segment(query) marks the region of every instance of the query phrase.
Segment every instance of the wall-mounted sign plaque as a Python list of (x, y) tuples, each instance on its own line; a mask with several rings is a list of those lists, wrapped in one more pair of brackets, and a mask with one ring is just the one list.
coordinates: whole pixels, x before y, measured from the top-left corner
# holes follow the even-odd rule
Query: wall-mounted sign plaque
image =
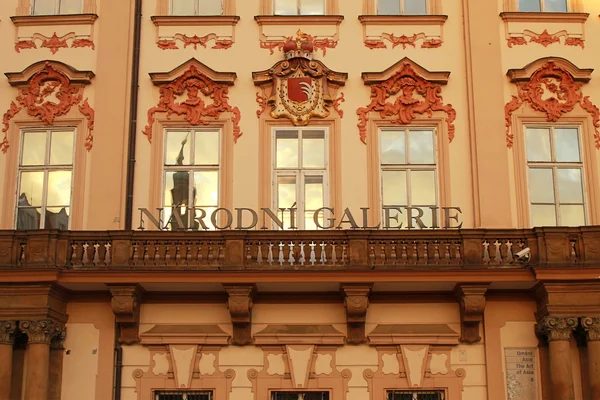
[(537, 348), (532, 347), (530, 348), (505, 348), (506, 366), (506, 375), (508, 400), (538, 400), (537, 381), (537, 375), (536, 354)]

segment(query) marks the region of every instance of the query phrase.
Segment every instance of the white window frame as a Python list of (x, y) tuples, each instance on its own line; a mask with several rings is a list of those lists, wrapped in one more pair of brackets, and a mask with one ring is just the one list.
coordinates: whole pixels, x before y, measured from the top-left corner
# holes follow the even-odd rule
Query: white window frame
[[(166, 210), (165, 200), (166, 178), (167, 172), (178, 171), (182, 171), (192, 173), (198, 171), (218, 171), (218, 179), (217, 190), (218, 196), (216, 208), (221, 206), (221, 204), (222, 170), (222, 156), (221, 152), (223, 144), (223, 131), (220, 127), (208, 128), (180, 127), (169, 127), (164, 130), (162, 158), (162, 182), (161, 199), (160, 203), (162, 208)], [(189, 131), (190, 137), (188, 142), (190, 147), (190, 164), (181, 166), (175, 165), (166, 165), (166, 157), (168, 134), (169, 130), (178, 132), (185, 131)], [(193, 162), (195, 159), (195, 137), (197, 132), (218, 132), (219, 137), (217, 153), (218, 157), (218, 164), (209, 166), (205, 165), (194, 165)], [(188, 199), (193, 199), (193, 180), (188, 181)], [(192, 219), (187, 221), (188, 227), (190, 227), (195, 215), (191, 214), (187, 217)], [(210, 214), (207, 214), (204, 221), (210, 227)], [(209, 207), (205, 205), (194, 205), (193, 206), (198, 208)], [(169, 220), (165, 219), (164, 224)]]
[[(535, 0), (538, 1), (540, 4), (540, 12), (547, 12), (545, 9), (545, 4), (546, 0)], [(569, 0), (565, 0), (566, 6), (566, 11), (564, 12), (571, 12), (570, 7), (570, 2)], [(516, 0), (516, 6), (518, 11), (523, 12), (530, 12), (528, 11), (520, 11), (520, 4), (521, 0)]]
[[(31, 15), (46, 15), (44, 14), (35, 14), (35, 8), (36, 2), (45, 1), (50, 1), (54, 2), (54, 12), (51, 14), (47, 14), (50, 15), (70, 15), (68, 14), (64, 14), (60, 12), (61, 7), (62, 3), (63, 0), (31, 0)], [(80, 12), (78, 13), (83, 13), (83, 0), (80, 0), (81, 5)]]
[[(525, 154), (527, 187), (530, 188), (529, 179), (529, 172), (531, 168), (548, 169), (552, 168), (553, 187), (554, 203), (535, 203), (535, 205), (553, 205), (555, 208), (556, 226), (562, 226), (561, 222), (560, 205), (582, 205), (579, 203), (561, 203), (559, 196), (558, 190), (557, 169), (562, 168), (575, 169), (577, 168), (581, 170), (582, 196), (584, 215), (584, 225), (589, 224), (590, 218), (588, 207), (586, 181), (586, 174), (583, 144), (582, 129), (580, 125), (555, 125), (525, 124), (523, 128), (525, 140)], [(580, 162), (561, 162), (553, 161), (556, 157), (556, 151), (554, 141), (554, 129), (558, 127), (563, 128), (576, 129), (578, 133), (578, 139)], [(550, 129), (550, 141), (551, 161), (547, 162), (539, 161), (529, 161), (527, 151), (529, 145), (526, 137), (528, 129)], [(527, 194), (529, 213), (529, 223), (533, 228), (533, 217), (532, 208), (531, 193), (527, 189)]]
[[(295, 0), (296, 2), (296, 14), (285, 14), (288, 15), (298, 15), (296, 16), (306, 15), (311, 16), (308, 14), (302, 14), (301, 11), (302, 7), (301, 6), (302, 0)], [(323, 14), (317, 14), (320, 15), (326, 15), (327, 13), (327, 1), (329, 0), (321, 0), (323, 4)], [(277, 0), (272, 0), (273, 14), (275, 14)]]
[[(391, 14), (394, 15), (406, 15), (404, 10), (405, 8), (405, 1), (407, 0), (394, 0), (400, 2), (400, 13), (398, 14)], [(428, 15), (430, 14), (430, 10), (431, 4), (429, 3), (433, 0), (425, 0), (425, 5), (426, 13), (421, 15)], [(383, 0), (375, 0), (376, 12), (379, 15), (387, 15), (385, 14), (379, 14), (378, 9), (379, 11), (379, 2)], [(414, 14), (410, 14), (408, 15), (412, 15)], [(420, 14), (415, 14), (418, 15)]]
[[(200, 4), (203, 0), (194, 0), (194, 14), (189, 14), (189, 16), (205, 16), (202, 14), (200, 14)], [(178, 0), (169, 0), (169, 15), (177, 15), (175, 16), (182, 15), (182, 16), (187, 14), (173, 14), (173, 2)], [(216, 15), (224, 15), (224, 0), (220, 0), (221, 4), (221, 13)]]
[[(436, 127), (402, 126), (393, 127), (380, 127), (378, 130), (378, 143), (379, 185), (380, 189), (379, 194), (381, 215), (382, 221), (385, 221), (384, 212), (384, 207), (426, 207), (428, 206), (413, 205), (411, 201), (411, 171), (434, 171), (435, 193), (435, 206), (439, 208), (441, 203), (440, 196), (439, 151), (436, 138), (438, 133)], [(383, 142), (381, 139), (381, 132), (386, 131), (405, 131), (405, 145), (407, 161), (409, 161), (409, 138), (408, 131), (431, 131), (434, 157), (434, 165), (424, 164), (411, 164), (408, 162), (404, 164), (382, 164), (382, 159), (381, 155)], [(383, 171), (408, 171), (407, 176), (406, 188), (407, 194), (407, 205), (384, 205)], [(437, 221), (433, 221), (440, 227), (441, 212), (437, 212)], [(408, 229), (405, 223), (401, 229)]]
[[(277, 183), (278, 177), (294, 176), (296, 180), (296, 204), (295, 225), (297, 229), (301, 230), (305, 229), (305, 221), (304, 217), (305, 209), (305, 200), (304, 189), (306, 176), (323, 176), (323, 207), (330, 207), (329, 184), (329, 128), (321, 126), (313, 126), (299, 127), (283, 126), (281, 127), (273, 127), (271, 136), (272, 140), (272, 156), (271, 165), (272, 177), (271, 181), (273, 189), (272, 194), (272, 205), (273, 211), (280, 215), (278, 208), (278, 190)], [(277, 132), (290, 131), (298, 131), (299, 155), (298, 164), (302, 166), (302, 151), (301, 138), (302, 132), (307, 130), (314, 131), (318, 130), (324, 132), (324, 169), (308, 168), (277, 168)], [(283, 226), (287, 229), (290, 227)]]
[[(19, 207), (19, 199), (21, 192), (21, 172), (44, 172), (43, 186), (42, 191), (42, 202), (40, 208), (40, 225), (38, 229), (45, 229), (45, 214), (47, 207), (48, 177), (50, 171), (62, 171), (70, 169), (71, 173), (71, 190), (68, 207), (69, 209), (69, 216), (68, 229), (70, 229), (72, 222), (73, 196), (75, 180), (75, 155), (77, 139), (77, 129), (73, 127), (60, 127), (49, 129), (29, 128), (21, 129), (20, 134), (19, 156), (17, 172), (17, 188), (14, 217), (14, 227), (18, 230), (18, 216), (20, 208), (28, 208), (35, 209), (38, 207)], [(26, 166), (21, 166), (23, 155), (25, 134), (33, 132), (44, 132), (46, 135), (46, 147), (44, 165)], [(55, 132), (73, 131), (72, 164), (49, 165), (51, 146), (51, 132)]]

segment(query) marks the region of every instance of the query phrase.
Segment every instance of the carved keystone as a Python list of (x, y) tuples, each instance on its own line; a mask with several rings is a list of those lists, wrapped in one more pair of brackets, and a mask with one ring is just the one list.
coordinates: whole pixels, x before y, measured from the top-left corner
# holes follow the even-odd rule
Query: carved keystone
[(538, 322), (540, 331), (547, 337), (548, 341), (559, 340), (570, 340), (571, 332), (577, 328), (578, 322), (578, 317), (565, 317), (543, 316)]
[(366, 343), (367, 339), (365, 333), (365, 327), (366, 315), (369, 302), (368, 298), (373, 284), (360, 284), (358, 285), (342, 285), (341, 289), (345, 296), (345, 303), (347, 319), (347, 337), (346, 342), (349, 344), (359, 344)]
[(241, 346), (245, 345), (252, 344), (253, 340), (251, 334), (251, 325), (253, 301), (251, 296), (255, 289), (253, 285), (223, 285), (229, 296), (228, 303), (228, 307), (231, 317), (233, 328), (232, 344)]
[(600, 317), (582, 317), (581, 320), (581, 325), (586, 333), (586, 337), (588, 341), (596, 341), (600, 340)]
[(116, 286), (110, 285), (109, 289), (112, 295), (111, 306), (116, 318), (116, 322), (119, 323), (120, 329), (118, 342), (125, 344), (132, 344), (139, 341), (139, 322), (140, 304), (143, 293), (143, 289), (138, 285)]
[(454, 293), (459, 303), (461, 320), (461, 342), (474, 343), (480, 341), (479, 328), (480, 324), (483, 320), (483, 316), (485, 307), (485, 294), (488, 288), (489, 284), (458, 284), (455, 289)]

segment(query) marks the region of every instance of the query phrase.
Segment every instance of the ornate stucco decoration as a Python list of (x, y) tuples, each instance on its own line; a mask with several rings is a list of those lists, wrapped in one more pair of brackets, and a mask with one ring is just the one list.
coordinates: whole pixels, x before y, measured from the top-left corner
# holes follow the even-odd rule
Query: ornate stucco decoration
[(548, 341), (559, 340), (570, 340), (571, 332), (577, 328), (578, 322), (578, 317), (567, 317), (547, 316), (543, 316), (538, 322), (539, 331), (546, 336)]
[(231, 72), (227, 73), (216, 72), (197, 60), (193, 58), (168, 73), (149, 73), (153, 83), (160, 88), (160, 98), (158, 104), (148, 110), (148, 123), (143, 132), (151, 143), (153, 125), (156, 119), (155, 114), (165, 112), (168, 119), (174, 114), (180, 116), (185, 116), (186, 122), (193, 126), (207, 125), (212, 121), (218, 120), (222, 114), (228, 112), (232, 114), (231, 118), (235, 143), (242, 135), (239, 125), (241, 114), (239, 109), (229, 104), (228, 89), (233, 85), (237, 75)]
[(64, 324), (52, 319), (44, 319), (40, 320), (23, 320), (19, 322), (19, 330), (27, 335), (29, 344), (49, 344), (58, 336), (62, 337), (65, 328)]
[(451, 104), (443, 104), (443, 99), (441, 95), (443, 85), (447, 84), (450, 72), (430, 72), (407, 58), (404, 58), (389, 68), (379, 73), (362, 73), (364, 84), (371, 87), (371, 103), (356, 110), (359, 120), (358, 126), (361, 141), (366, 144), (367, 126), (370, 112), (378, 113), (380, 117), (389, 120), (392, 124), (404, 125), (409, 124), (416, 118), (417, 114), (432, 117), (434, 112), (440, 111), (445, 113), (448, 126), (448, 138), (450, 142), (454, 139), (455, 127), (453, 123), (456, 118), (456, 112)]
[(112, 295), (111, 305), (116, 321), (120, 325), (119, 340), (120, 343), (131, 344), (139, 342), (139, 322), (140, 304), (143, 293), (143, 289), (138, 285), (110, 285), (109, 289)]
[(17, 325), (15, 320), (0, 320), (0, 344), (13, 344), (14, 342), (16, 329)]
[(251, 295), (254, 291), (254, 286), (250, 285), (224, 285), (229, 296), (228, 303), (228, 308), (230, 313), (233, 326), (233, 331), (232, 344), (241, 346), (253, 343), (251, 332), (252, 311), (253, 303)]
[(600, 341), (600, 317), (583, 317), (581, 320), (581, 325), (586, 332), (586, 336), (588, 341)]
[[(49, 48), (52, 54), (56, 54), (60, 48), (79, 48), (88, 47), (95, 51), (95, 44), (91, 39), (83, 38), (79, 38), (72, 32), (59, 37), (55, 31), (54, 34), (49, 37), (35, 32), (29, 40), (22, 40), (16, 43), (14, 47), (15, 51), (20, 54), (21, 50), (30, 49), (37, 49), (36, 40), (40, 42), (40, 48)], [(70, 47), (68, 42), (68, 41), (70, 41)]]
[(485, 307), (485, 294), (488, 288), (488, 284), (458, 284), (454, 292), (459, 303), (461, 320), (461, 342), (474, 343), (480, 341), (479, 328), (483, 318)]
[(300, 33), (296, 39), (288, 41), (283, 47), (286, 60), (280, 61), (268, 70), (253, 73), (254, 84), (262, 89), (263, 95), (257, 95), (257, 101), (261, 109), (256, 113), (260, 117), (267, 107), (271, 107), (270, 116), (276, 119), (285, 118), (291, 121), (295, 126), (303, 126), (308, 125), (312, 118), (327, 118), (330, 114), (331, 106), (342, 116), (339, 104), (343, 99), (343, 95), (336, 97), (339, 87), (344, 85), (348, 74), (333, 71), (329, 69), (321, 62), (313, 59), (314, 44), (306, 40)]
[[(296, 37), (303, 41), (305, 41), (312, 44), (315, 51), (320, 49), (323, 53), (325, 57), (327, 49), (336, 48), (339, 41), (336, 35), (334, 39), (326, 37), (320, 38), (298, 30), (296, 33)], [(284, 51), (285, 44), (295, 39), (292, 35), (278, 40), (261, 40), (260, 45), (261, 48), (270, 50), (270, 54), (274, 54), (275, 49), (282, 51)]]
[(345, 297), (344, 302), (346, 310), (347, 322), (347, 343), (352, 344), (361, 344), (367, 342), (367, 338), (365, 334), (365, 327), (367, 310), (369, 303), (369, 295), (373, 284), (364, 284), (362, 285), (342, 285), (341, 289)]
[(4, 137), (0, 145), (1, 150), (6, 153), (10, 145), (8, 140), (7, 133), (10, 127), (10, 122), (21, 110), (25, 109), (28, 115), (41, 121), (44, 125), (52, 126), (56, 118), (66, 115), (71, 110), (73, 106), (77, 106), (79, 111), (87, 120), (88, 135), (85, 140), (85, 145), (88, 151), (93, 147), (94, 111), (87, 99), (83, 100), (83, 86), (90, 84), (94, 75), (91, 71), (78, 71), (68, 65), (55, 61), (43, 61), (31, 65), (21, 72), (6, 74), (11, 85), (19, 89), (19, 95), (11, 103), (9, 108), (3, 116), (3, 129)]
[(518, 92), (505, 106), (506, 141), (507, 147), (512, 148), (514, 135), (511, 131), (512, 121), (512, 114), (526, 103), (534, 110), (544, 113), (548, 122), (557, 122), (565, 114), (572, 111), (578, 105), (590, 115), (593, 121), (595, 146), (600, 150), (600, 111), (597, 106), (593, 104), (588, 96), (584, 96), (581, 90), (583, 84), (589, 82), (593, 69), (580, 69), (570, 62), (561, 58), (542, 58), (521, 69), (510, 69), (507, 74), (512, 82), (516, 84)]

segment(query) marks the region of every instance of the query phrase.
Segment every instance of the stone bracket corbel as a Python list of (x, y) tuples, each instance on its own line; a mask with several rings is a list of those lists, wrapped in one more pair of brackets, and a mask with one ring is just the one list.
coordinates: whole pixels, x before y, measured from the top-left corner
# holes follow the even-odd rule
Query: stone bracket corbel
[(346, 342), (349, 344), (360, 344), (368, 342), (365, 332), (365, 326), (367, 310), (369, 302), (369, 295), (372, 288), (372, 284), (355, 284), (353, 285), (341, 285), (341, 291), (345, 297), (344, 302), (346, 310), (347, 322), (347, 335)]
[(112, 295), (111, 305), (116, 321), (119, 325), (120, 330), (119, 335), (119, 342), (123, 344), (131, 344), (139, 342), (139, 324), (140, 304), (144, 292), (141, 286), (136, 285), (109, 285), (109, 289)]
[(229, 296), (228, 301), (228, 307), (231, 317), (233, 328), (232, 344), (241, 346), (253, 343), (251, 332), (252, 312), (253, 303), (252, 296), (255, 291), (254, 285), (223, 285)]
[(460, 342), (473, 343), (480, 341), (479, 328), (480, 324), (483, 320), (485, 305), (485, 294), (490, 284), (486, 283), (484, 284), (459, 284), (455, 287), (454, 292), (460, 307), (461, 327), (461, 333)]

